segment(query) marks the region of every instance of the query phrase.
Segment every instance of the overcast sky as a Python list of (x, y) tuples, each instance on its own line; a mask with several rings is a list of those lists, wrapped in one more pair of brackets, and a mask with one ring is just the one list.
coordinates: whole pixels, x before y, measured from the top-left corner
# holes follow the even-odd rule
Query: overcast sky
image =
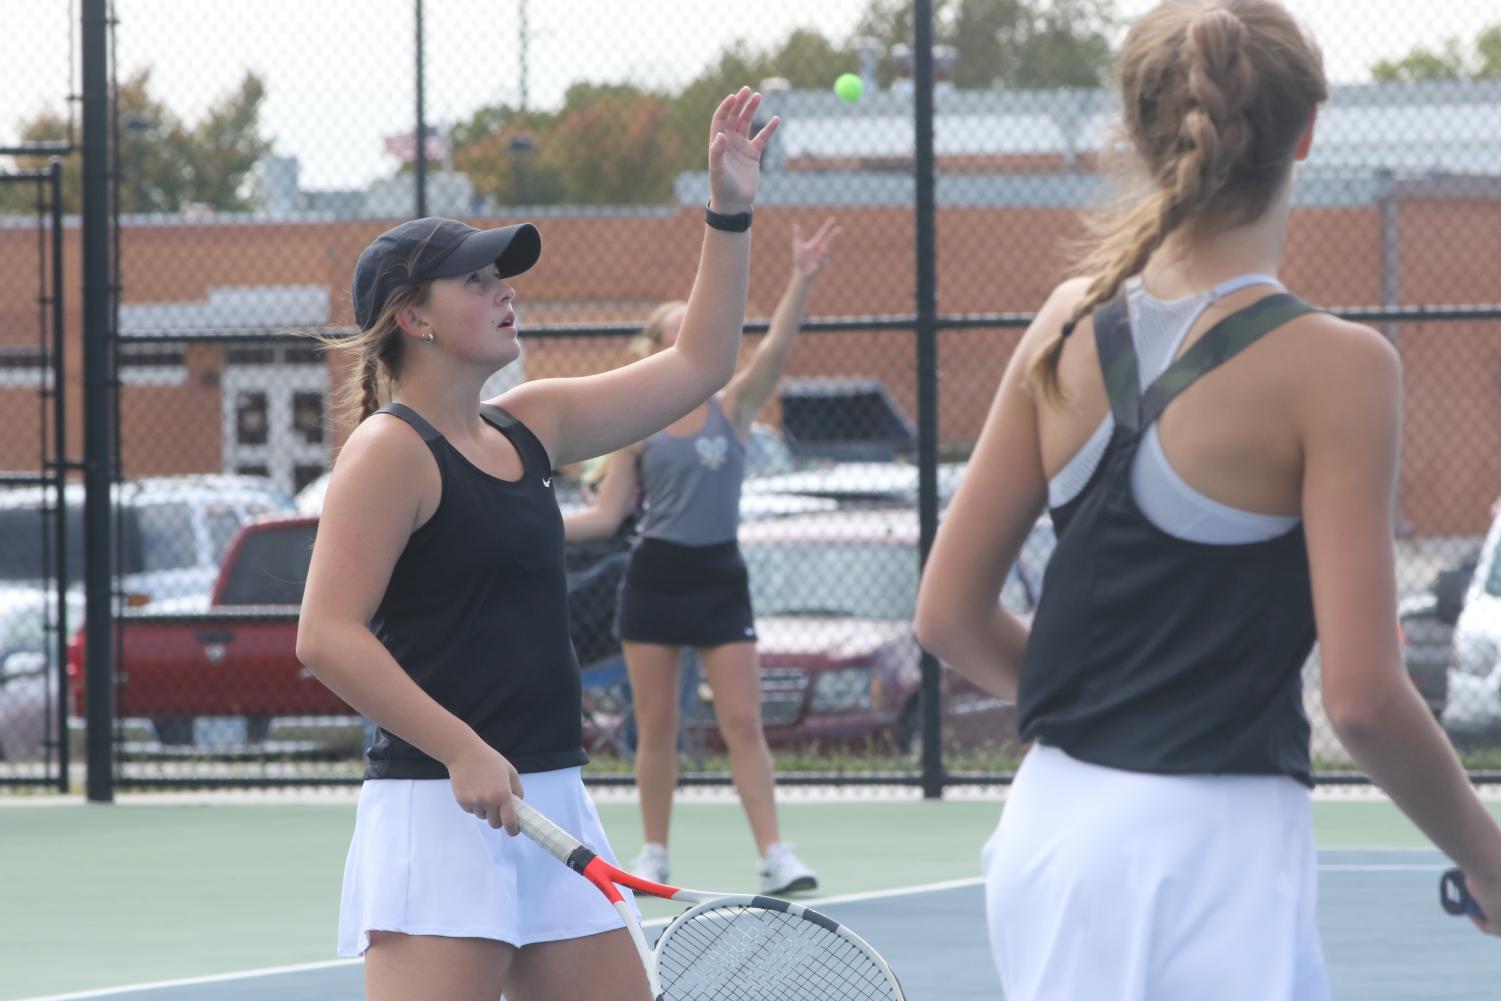
[[(234, 4), (209, 0), (117, 0), (120, 75), (150, 65), (157, 95), (190, 121), (251, 69), (263, 74), (269, 88), (262, 121), (278, 152), (300, 157), (304, 187), (353, 187), (390, 172), (396, 163), (381, 150), (381, 137), (409, 128), (413, 113), (411, 41), (414, 0), (253, 0)], [(847, 37), (867, 0), (760, 0), (734, 4), (721, 0), (426, 0), (427, 104), (429, 121), (461, 120), (478, 105), (519, 99), (519, 10), (529, 10), (528, 91), (533, 106), (556, 106), (567, 86), (578, 79), (676, 85), (692, 78), (732, 38), (769, 45), (797, 26), (812, 27), (839, 41)], [(1501, 22), (1501, 7), (1493, 0), (1286, 0), (1322, 41), (1332, 78), (1339, 82), (1365, 80), (1370, 63), (1454, 36), (1469, 42), (1488, 24)], [(69, 87), (69, 12), (80, 0), (4, 0), (0, 9), (0, 144), (15, 141), (17, 122), (47, 106), (60, 107)], [(1118, 10), (1128, 17), (1151, 6), (1153, 0), (1118, 0)]]

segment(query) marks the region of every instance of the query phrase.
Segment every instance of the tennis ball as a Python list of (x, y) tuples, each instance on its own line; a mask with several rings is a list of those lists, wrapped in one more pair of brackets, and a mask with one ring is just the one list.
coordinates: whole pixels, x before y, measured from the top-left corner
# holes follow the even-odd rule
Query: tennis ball
[(856, 73), (846, 73), (839, 75), (834, 84), (834, 91), (839, 98), (847, 102), (854, 102), (860, 99), (863, 91), (863, 81)]

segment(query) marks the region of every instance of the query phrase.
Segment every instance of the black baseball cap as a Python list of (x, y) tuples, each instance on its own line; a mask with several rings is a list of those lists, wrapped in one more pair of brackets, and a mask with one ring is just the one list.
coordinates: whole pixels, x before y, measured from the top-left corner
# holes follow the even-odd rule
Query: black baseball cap
[(525, 223), (485, 230), (449, 218), (429, 217), (404, 222), (377, 237), (361, 254), (356, 265), (353, 286), (355, 316), (360, 329), (368, 329), (380, 315), (390, 294), (397, 288), (435, 278), (454, 277), (495, 265), (503, 278), (526, 272), (539, 260), (541, 246), (540, 234), (533, 225)]

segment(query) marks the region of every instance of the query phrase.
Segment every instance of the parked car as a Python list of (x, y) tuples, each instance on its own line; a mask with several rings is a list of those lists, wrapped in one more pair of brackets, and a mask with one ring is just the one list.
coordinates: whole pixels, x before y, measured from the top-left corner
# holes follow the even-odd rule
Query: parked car
[[(318, 518), (276, 513), (244, 525), (229, 548), (207, 601), (195, 609), (164, 602), (124, 611), (118, 620), (116, 711), (120, 717), (149, 719), (162, 745), (196, 743), (196, 721), (203, 717), (239, 717), (244, 741), (265, 741), (276, 717), (355, 717), (355, 712), (314, 677), (295, 656), (297, 624)], [(594, 568), (571, 571), (568, 578), (572, 639), (584, 664), (619, 656), (619, 645), (612, 632), (614, 582), (626, 556), (618, 551), (595, 562)], [(70, 645), (69, 666), (75, 712), (81, 714), (85, 654), (81, 632), (76, 632)], [(585, 741), (596, 739), (586, 713)]]
[[(806, 491), (771, 491), (748, 485), (740, 497), (740, 517), (744, 521), (836, 509), (836, 500)], [(746, 484), (751, 485), (759, 480), (794, 472), (801, 467), (779, 431), (763, 423), (753, 423), (750, 436), (746, 443)], [(323, 497), (329, 490), (329, 474), (325, 473), (297, 492), (296, 508), (305, 515), (315, 515), (323, 509)], [(582, 509), (588, 503), (578, 482), (559, 475), (552, 489), (563, 512)]]
[[(881, 745), (914, 749), (920, 734), (920, 652), (912, 626), (919, 578), (917, 512), (912, 509), (885, 508), (802, 515), (744, 525), (739, 536), (748, 568), (759, 636), (763, 725), (771, 745)], [(946, 739), (959, 746), (1001, 742), (1014, 738), (1014, 707), (945, 670), (941, 682)], [(1029, 617), (1041, 592), (1044, 570), (1055, 543), (1051, 522), (1043, 518), (1032, 531), (1000, 598), (1015, 613)], [(709, 743), (716, 742), (710, 691), (704, 686), (684, 725), (702, 730)]]
[(1474, 573), (1479, 552), (1472, 552), (1438, 573), (1425, 591), (1402, 600), (1399, 606), (1399, 621), (1403, 658), (1409, 676), (1435, 716), (1442, 719), (1448, 696), (1449, 672), (1453, 659), (1455, 625), (1463, 608), (1465, 592)]
[(1501, 551), (1501, 516), (1493, 521), (1481, 546), (1453, 632), (1452, 664), (1447, 673), (1448, 689), (1441, 719), (1445, 730), (1456, 738), (1484, 738), (1501, 736)]
[[(208, 598), (195, 608), (168, 601), (125, 610), (117, 619), (116, 674), (116, 713), (121, 718), (149, 718), (161, 744), (194, 743), (196, 717), (244, 717), (249, 741), (265, 740), (274, 716), (353, 715), (353, 711), (306, 670), (295, 655), (297, 618), (318, 519), (276, 515), (251, 522), (239, 530), (214, 580)], [(76, 712), (81, 714), (85, 655), (81, 631), (70, 644), (69, 669)]]
[[(171, 600), (205, 603), (228, 547), (241, 525), (262, 514), (292, 509), (292, 499), (266, 478), (229, 475), (189, 475), (125, 480), (112, 489), (116, 513), (118, 589), (135, 605)], [(0, 538), (7, 540), (0, 552), (0, 586), (45, 586), (51, 576), (46, 556), (53, 537), (42, 509), (52, 496), (48, 490), (30, 487), (0, 490)], [(81, 588), (83, 572), (83, 485), (70, 483), (64, 490), (67, 558), (66, 574), (71, 588)]]
[[(846, 507), (866, 507), (883, 506), (911, 509), (918, 503), (919, 470), (916, 465), (903, 461), (878, 462), (856, 461), (813, 464), (794, 471), (745, 480), (743, 495), (747, 499), (762, 495), (798, 496), (832, 500)], [(937, 472), (938, 497), (944, 506), (957, 489), (966, 467), (964, 463), (940, 463)]]
[(59, 617), (55, 591), (33, 588), (4, 588), (0, 590), (0, 759), (11, 762), (39, 760), (54, 754), (60, 738), (57, 634), (82, 620), (82, 596), (74, 592), (67, 596), (64, 616)]

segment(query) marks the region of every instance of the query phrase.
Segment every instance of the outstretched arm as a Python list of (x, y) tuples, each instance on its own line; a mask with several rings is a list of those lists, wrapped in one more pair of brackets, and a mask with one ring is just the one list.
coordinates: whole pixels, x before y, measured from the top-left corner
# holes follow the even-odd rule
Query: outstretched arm
[[(582, 378), (541, 380), (516, 387), (496, 401), (526, 423), (542, 442), (555, 467), (610, 452), (642, 439), (692, 410), (726, 383), (734, 371), (745, 316), (751, 234), (707, 229), (699, 267), (679, 337), (672, 347), (624, 368)], [(722, 101), (712, 120), (709, 153), (711, 208), (722, 213), (749, 211), (758, 187), (760, 157), (780, 121), (775, 117), (753, 136), (750, 129), (761, 96), (745, 88)]]
[(811, 238), (804, 240), (799, 226), (794, 222), (792, 236), (792, 272), (787, 286), (775, 310), (768, 332), (759, 345), (751, 361), (730, 383), (725, 392), (726, 410), (738, 435), (745, 438), (758, 411), (773, 395), (799, 331), (807, 296), (818, 273), (827, 265), (832, 244), (841, 231), (833, 218), (827, 218)]
[(563, 519), (566, 541), (583, 541), (610, 537), (617, 531), (633, 507), (639, 488), (636, 450), (628, 448), (614, 453), (608, 458), (605, 472), (594, 501), (589, 508), (566, 515)]

